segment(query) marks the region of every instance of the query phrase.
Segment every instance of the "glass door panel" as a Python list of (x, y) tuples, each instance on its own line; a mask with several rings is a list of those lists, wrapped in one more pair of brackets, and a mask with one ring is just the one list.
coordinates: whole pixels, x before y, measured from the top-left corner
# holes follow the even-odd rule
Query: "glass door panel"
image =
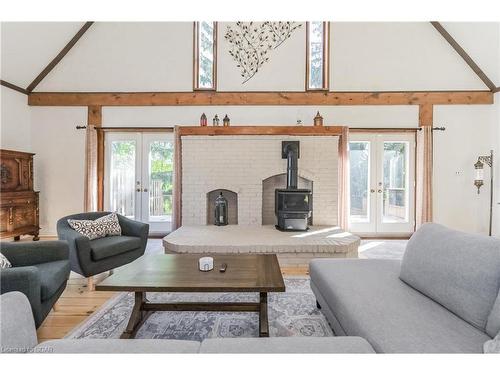
[(122, 137), (109, 137), (107, 144), (107, 162), (105, 168), (106, 180), (105, 189), (106, 193), (105, 198), (105, 205), (108, 210), (116, 212), (129, 218), (137, 219), (137, 206), (136, 187), (137, 183), (136, 176), (137, 158), (138, 154), (138, 140), (136, 134), (126, 134)]
[(385, 134), (379, 136), (378, 151), (379, 155), (377, 183), (378, 206), (377, 207), (377, 232), (384, 233), (412, 233), (414, 229), (414, 198), (415, 152), (415, 136), (412, 134)]
[(143, 177), (143, 221), (150, 223), (151, 231), (169, 231), (172, 219), (173, 168), (174, 148), (173, 139), (170, 134), (144, 134), (143, 137), (145, 165), (143, 170), (146, 174)]
[(371, 161), (376, 160), (375, 153), (377, 148), (373, 147), (375, 143), (372, 135), (368, 135), (364, 136), (356, 134), (350, 135), (349, 150), (349, 159), (350, 163), (349, 174), (350, 187), (349, 196), (349, 227), (351, 231), (361, 233), (370, 233), (376, 231), (376, 219), (375, 215), (376, 211), (374, 192), (372, 188), (376, 164)]
[(384, 142), (383, 157), (383, 202), (382, 223), (407, 223), (409, 219), (408, 214), (408, 153), (409, 146), (408, 142)]
[(358, 142), (349, 142), (350, 172), (350, 214), (351, 222), (356, 223), (365, 223), (369, 221), (370, 217), (370, 172), (370, 142), (366, 141), (362, 141)]

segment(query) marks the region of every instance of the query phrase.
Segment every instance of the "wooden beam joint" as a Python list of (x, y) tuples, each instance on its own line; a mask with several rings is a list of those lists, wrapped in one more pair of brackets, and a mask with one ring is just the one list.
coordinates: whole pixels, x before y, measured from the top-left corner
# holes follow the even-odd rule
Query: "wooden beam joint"
[(433, 125), (433, 105), (431, 104), (423, 104), (419, 105), (419, 127), (429, 126), (432, 127)]

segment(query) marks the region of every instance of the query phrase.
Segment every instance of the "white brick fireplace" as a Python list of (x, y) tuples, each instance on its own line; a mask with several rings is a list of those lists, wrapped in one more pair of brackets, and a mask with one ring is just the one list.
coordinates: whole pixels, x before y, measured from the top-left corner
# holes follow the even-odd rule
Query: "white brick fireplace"
[(226, 189), (238, 193), (238, 225), (262, 225), (262, 181), (269, 177), (286, 172), (286, 160), (281, 158), (281, 141), (286, 140), (300, 140), (300, 157), (298, 165), (299, 175), (313, 182), (313, 215), (314, 225), (336, 225), (338, 206), (338, 136), (189, 136), (183, 138), (182, 147), (182, 217), (183, 225), (207, 225), (207, 193), (216, 189)]

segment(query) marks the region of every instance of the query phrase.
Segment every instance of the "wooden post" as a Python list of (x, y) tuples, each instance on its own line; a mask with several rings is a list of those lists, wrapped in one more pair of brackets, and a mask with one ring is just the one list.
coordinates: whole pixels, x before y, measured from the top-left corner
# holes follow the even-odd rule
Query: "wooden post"
[(103, 210), (104, 196), (104, 134), (100, 128), (102, 127), (102, 107), (97, 105), (88, 106), (88, 124), (95, 126), (97, 133), (97, 201), (97, 210), (101, 211)]
[(93, 276), (89, 276), (87, 279), (87, 287), (88, 291), (95, 291), (95, 285)]

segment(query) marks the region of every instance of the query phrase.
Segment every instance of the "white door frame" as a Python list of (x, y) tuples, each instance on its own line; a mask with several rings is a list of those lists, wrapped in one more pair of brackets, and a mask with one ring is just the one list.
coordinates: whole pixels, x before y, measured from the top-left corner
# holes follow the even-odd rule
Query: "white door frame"
[(161, 139), (165, 139), (173, 142), (173, 133), (169, 132), (109, 132), (105, 134), (105, 154), (104, 177), (104, 210), (110, 210), (110, 193), (111, 189), (109, 175), (110, 177), (111, 157), (111, 145), (113, 141), (135, 141), (136, 145), (135, 166), (135, 170), (129, 172), (134, 174), (135, 191), (134, 196), (134, 220), (144, 222), (150, 224), (150, 234), (163, 234), (168, 233), (171, 229), (171, 221), (165, 221), (151, 222), (149, 218), (150, 173), (149, 168), (149, 149), (151, 142)]
[[(398, 132), (390, 133), (368, 133), (350, 133), (349, 138), (349, 142), (369, 142), (369, 167), (367, 203), (368, 216), (368, 220), (364, 222), (351, 222), (351, 218), (349, 215), (349, 230), (352, 232), (362, 236), (367, 236), (380, 237), (384, 236), (391, 237), (405, 237), (414, 233), (415, 223), (415, 163), (416, 141), (415, 134)], [(408, 172), (406, 184), (408, 188), (406, 192), (408, 205), (407, 210), (408, 221), (404, 223), (388, 223), (383, 221), (383, 171), (384, 141), (397, 141), (408, 142), (408, 153), (409, 157), (406, 160), (406, 168)], [(349, 213), (350, 211), (350, 194), (349, 196)]]

